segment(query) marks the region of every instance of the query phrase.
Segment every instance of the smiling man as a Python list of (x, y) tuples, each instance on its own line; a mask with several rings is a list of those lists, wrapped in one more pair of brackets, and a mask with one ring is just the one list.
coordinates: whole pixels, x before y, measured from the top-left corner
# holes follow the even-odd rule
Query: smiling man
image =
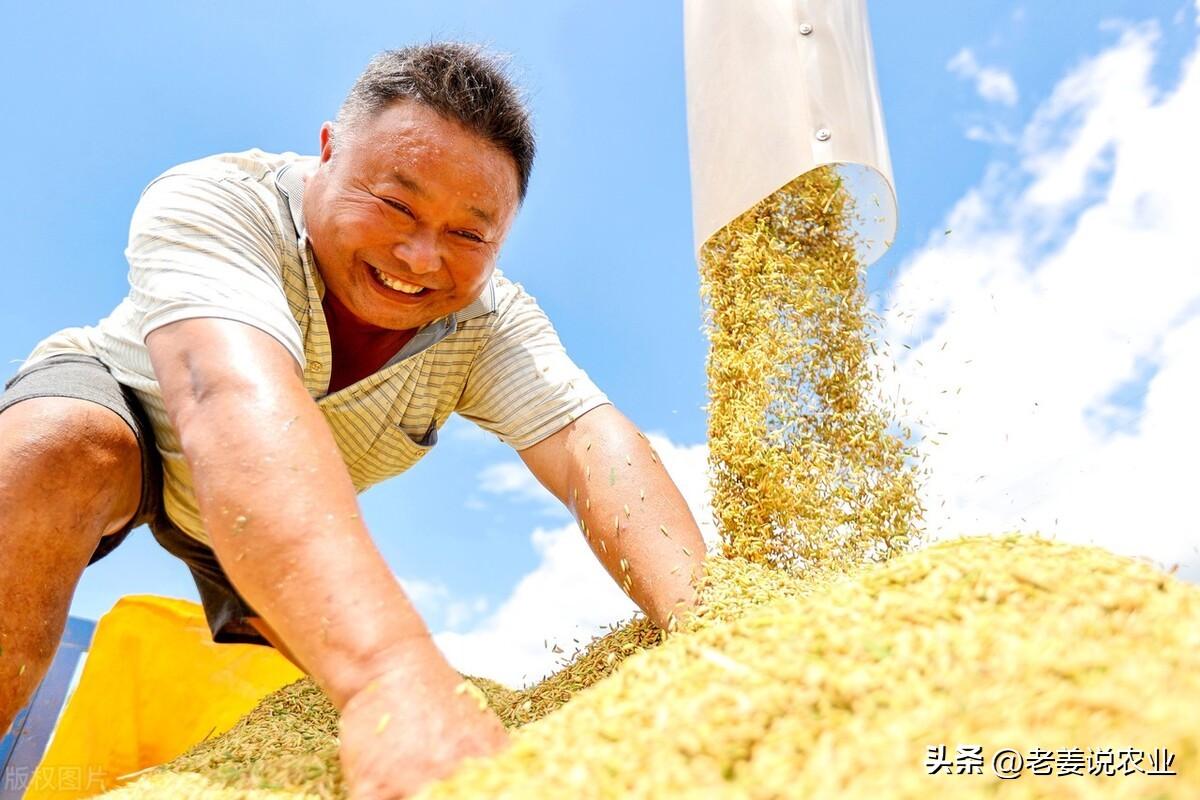
[(493, 753), (507, 741), (501, 722), (467, 695), (374, 545), (360, 515), (355, 493), (406, 470), (435, 446), (439, 427), (455, 412), (502, 438), (578, 519), (598, 560), (660, 627), (695, 602), (693, 583), (704, 554), (703, 540), (681, 496), (644, 438), (569, 357), (536, 301), (494, 267), (525, 193), (535, 148), (528, 113), (493, 57), (469, 45), (433, 44), (384, 53), (370, 63), (336, 117), (321, 128), (319, 157), (249, 152), (211, 157), (176, 167), (150, 183), (133, 214), (128, 249), (130, 295), (97, 326), (60, 331), (41, 342), (0, 396), (0, 632), (0, 729), (5, 729), (43, 676), (62, 631), (80, 573), (145, 522), (165, 548), (189, 564), (216, 641), (272, 644), (312, 675), (342, 713), (342, 757), (352, 792), (360, 798), (401, 797), (451, 770), (463, 757)]

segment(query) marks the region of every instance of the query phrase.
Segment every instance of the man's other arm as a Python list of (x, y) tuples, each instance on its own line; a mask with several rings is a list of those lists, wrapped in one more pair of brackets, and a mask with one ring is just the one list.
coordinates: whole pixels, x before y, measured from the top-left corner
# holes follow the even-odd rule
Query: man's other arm
[(589, 411), (539, 443), (517, 452), (536, 478), (574, 514), (584, 528), (589, 546), (609, 573), (655, 624), (665, 629), (671, 625), (671, 617), (695, 606), (694, 580), (700, 573), (705, 551), (703, 539), (686, 502), (651, 447), (634, 425), (612, 405), (603, 405)]

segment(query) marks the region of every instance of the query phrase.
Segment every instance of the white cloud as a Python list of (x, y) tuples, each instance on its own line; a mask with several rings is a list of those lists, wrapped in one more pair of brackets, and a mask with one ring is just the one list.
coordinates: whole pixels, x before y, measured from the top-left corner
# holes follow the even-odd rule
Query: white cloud
[[(555, 529), (536, 528), (531, 537), (540, 564), (520, 581), (510, 596), (473, 628), (464, 632), (440, 632), (435, 639), (458, 670), (489, 677), (515, 687), (530, 683), (553, 671), (561, 661), (600, 632), (603, 626), (629, 618), (637, 607), (623, 594), (590, 550), (577, 526), (570, 524)], [(706, 445), (678, 446), (656, 433), (647, 436), (689, 505), (711, 549), (717, 535), (708, 501)], [(553, 653), (555, 644), (564, 652)]]
[(554, 497), (545, 489), (531, 472), (522, 462), (502, 462), (487, 466), (479, 474), (480, 487), (483, 491), (493, 494), (507, 494), (516, 495), (526, 499), (555, 501)]
[[(1056, 85), (1050, 97), (1035, 112), (1022, 137), (1023, 170), (1034, 179), (1022, 199), (1037, 208), (1037, 213), (1070, 213), (1078, 202), (1088, 199), (1089, 190), (1111, 169), (1111, 154), (1118, 145), (1152, 140), (1156, 133), (1145, 129), (1160, 117), (1150, 111), (1157, 93), (1150, 83), (1149, 74), (1154, 58), (1154, 46), (1159, 37), (1157, 26), (1149, 24), (1126, 29), (1118, 45), (1082, 65)], [(1125, 148), (1130, 155), (1140, 151), (1140, 147)]]
[(546, 643), (559, 644), (568, 654), (576, 647), (573, 638), (585, 643), (604, 624), (629, 617), (636, 609), (613, 582), (588, 548), (575, 525), (571, 524), (555, 529), (536, 528), (531, 538), (539, 560), (538, 566), (520, 581), (510, 596), (491, 614), (470, 630), (460, 633), (443, 631), (434, 638), (452, 664), (460, 671), (492, 678), (515, 688), (533, 682), (554, 669), (560, 657), (550, 651)]
[(1173, 564), (1194, 575), (1200, 568), (1200, 521), (1192, 509), (1200, 431), (1193, 408), (1200, 354), (1200, 265), (1195, 236), (1200, 164), (1194, 153), (1194, 110), (1200, 106), (1200, 71), (1193, 51), (1178, 87), (1163, 97), (1150, 80), (1158, 30), (1147, 25), (1127, 28), (1118, 43), (1071, 71), (1037, 110), (1021, 138), (1020, 162), (991, 164), (981, 185), (967, 193), (947, 217), (951, 236), (936, 235), (903, 265), (888, 305), (885, 339), (914, 349), (896, 349), (898, 370), (888, 392), (899, 392), (939, 444), (928, 448), (930, 526), (942, 535), (1034, 529)]
[(418, 606), (423, 614), (440, 606), (442, 602), (449, 597), (449, 591), (445, 585), (439, 582), (418, 578), (398, 578), (405, 593), (414, 605)]
[(444, 617), (444, 625), (451, 629), (459, 628), (469, 621), (474, 620), (487, 611), (489, 604), (485, 597), (477, 597), (471, 600), (455, 600), (447, 605)]
[(1008, 72), (994, 67), (986, 67), (979, 64), (973, 52), (968, 48), (963, 48), (945, 65), (948, 70), (959, 77), (974, 82), (977, 93), (986, 101), (1011, 106), (1015, 106), (1020, 96), (1015, 81)]
[(511, 497), (524, 501), (530, 501), (538, 504), (540, 513), (550, 517), (562, 518), (569, 517), (567, 510), (537, 479), (522, 461), (506, 461), (489, 465), (478, 474), (479, 488), (484, 492), (491, 494)]
[(450, 629), (457, 629), (478, 618), (487, 611), (489, 605), (485, 597), (479, 596), (472, 598), (457, 598), (443, 583), (419, 578), (405, 578), (398, 578), (405, 593), (423, 619), (431, 623), (440, 620), (441, 624)]
[(968, 140), (981, 142), (986, 144), (1005, 145), (1012, 145), (1016, 143), (1015, 137), (1004, 125), (994, 122), (989, 125), (977, 124), (972, 124), (965, 130), (964, 135)]

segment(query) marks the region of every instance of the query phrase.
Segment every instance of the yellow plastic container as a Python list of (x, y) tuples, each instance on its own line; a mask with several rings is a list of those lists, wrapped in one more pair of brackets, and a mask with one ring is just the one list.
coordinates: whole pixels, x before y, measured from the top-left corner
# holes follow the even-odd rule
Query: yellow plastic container
[(258, 645), (213, 643), (200, 605), (188, 601), (145, 595), (123, 597), (99, 620), (77, 689), (70, 697), (45, 756), (30, 781), (25, 800), (41, 800), (89, 797), (120, 785), (122, 777), (167, 762), (200, 741), (226, 731), (267, 694), (302, 677), (302, 673), (275, 650)]

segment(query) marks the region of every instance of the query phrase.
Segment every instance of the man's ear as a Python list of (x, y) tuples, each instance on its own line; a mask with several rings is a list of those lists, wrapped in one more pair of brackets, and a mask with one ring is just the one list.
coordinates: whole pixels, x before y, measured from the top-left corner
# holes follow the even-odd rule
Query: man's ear
[(334, 128), (332, 122), (328, 121), (323, 123), (320, 132), (320, 163), (325, 164), (332, 158), (333, 150)]

